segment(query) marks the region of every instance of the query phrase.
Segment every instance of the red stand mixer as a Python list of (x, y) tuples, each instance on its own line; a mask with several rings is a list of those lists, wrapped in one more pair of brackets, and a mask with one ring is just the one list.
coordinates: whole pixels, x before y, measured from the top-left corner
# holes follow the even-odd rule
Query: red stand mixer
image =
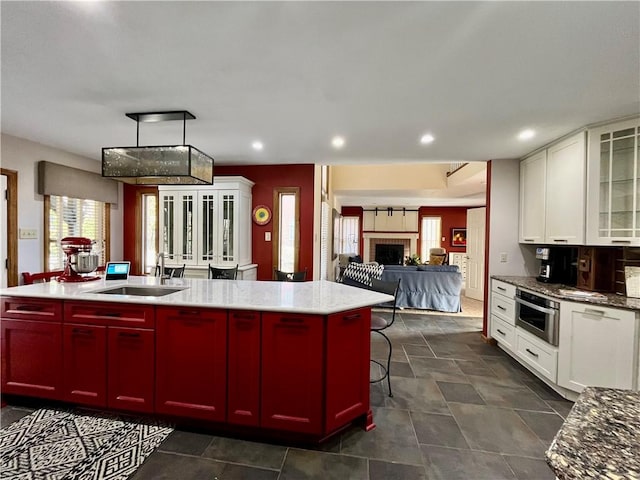
[(101, 278), (97, 276), (85, 275), (97, 270), (99, 259), (99, 255), (92, 253), (92, 249), (95, 242), (88, 238), (82, 237), (66, 237), (61, 240), (61, 248), (67, 257), (65, 262), (64, 273), (56, 279), (60, 282), (82, 282), (87, 281), (98, 280)]

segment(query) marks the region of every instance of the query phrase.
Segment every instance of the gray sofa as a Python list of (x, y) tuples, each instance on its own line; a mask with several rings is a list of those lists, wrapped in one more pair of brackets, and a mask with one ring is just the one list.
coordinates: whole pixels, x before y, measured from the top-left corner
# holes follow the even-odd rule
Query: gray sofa
[(401, 280), (397, 301), (399, 307), (434, 310), (446, 312), (461, 312), (461, 306), (460, 296), (462, 287), (462, 276), (457, 265), (425, 265), (415, 266), (385, 265), (381, 279), (385, 281), (394, 281)]

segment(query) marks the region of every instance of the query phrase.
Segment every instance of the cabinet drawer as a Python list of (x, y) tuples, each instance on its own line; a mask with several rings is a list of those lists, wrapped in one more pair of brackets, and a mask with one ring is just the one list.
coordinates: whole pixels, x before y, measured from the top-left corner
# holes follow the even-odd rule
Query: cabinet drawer
[(504, 346), (511, 350), (514, 350), (515, 336), (515, 327), (505, 322), (497, 316), (492, 315), (491, 320), (491, 337), (495, 339), (499, 343)]
[(496, 293), (492, 293), (491, 298), (491, 314), (499, 317), (510, 324), (515, 326), (515, 301), (502, 295)]
[(64, 302), (64, 323), (78, 323), (95, 325), (110, 326), (132, 327), (137, 328), (155, 328), (155, 310), (153, 306), (118, 303), (80, 302), (72, 302)]
[(493, 292), (503, 295), (511, 299), (515, 297), (516, 291), (516, 286), (511, 284), (506, 283), (498, 280), (493, 279), (491, 283), (491, 288)]
[(555, 383), (557, 376), (557, 349), (544, 344), (535, 337), (518, 328), (516, 331), (516, 355), (523, 361), (532, 367), (545, 377)]
[(16, 297), (2, 297), (1, 302), (1, 309), (0, 316), (3, 318), (57, 322), (62, 322), (62, 301), (47, 299), (26, 298)]

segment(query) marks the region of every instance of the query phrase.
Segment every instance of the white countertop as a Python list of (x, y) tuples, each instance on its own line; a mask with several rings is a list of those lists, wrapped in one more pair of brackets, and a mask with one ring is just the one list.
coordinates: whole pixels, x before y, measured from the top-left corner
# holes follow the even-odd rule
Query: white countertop
[(296, 282), (257, 281), (239, 280), (172, 279), (165, 282), (165, 287), (185, 287), (185, 289), (165, 296), (144, 296), (101, 294), (96, 291), (127, 285), (149, 286), (161, 284), (159, 278), (148, 276), (146, 277), (131, 277), (127, 280), (100, 280), (78, 283), (65, 283), (51, 282), (0, 289), (0, 296), (17, 296), (24, 297), (107, 302), (120, 302), (166, 306), (182, 306), (220, 308), (303, 313), (324, 315), (378, 304), (393, 300), (393, 296), (328, 281)]

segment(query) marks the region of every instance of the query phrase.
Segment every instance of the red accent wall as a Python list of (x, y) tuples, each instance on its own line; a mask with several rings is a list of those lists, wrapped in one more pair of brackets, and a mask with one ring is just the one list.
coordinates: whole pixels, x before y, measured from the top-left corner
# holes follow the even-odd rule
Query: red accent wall
[[(421, 218), (424, 216), (440, 216), (441, 220), (442, 236), (445, 237), (445, 241), (441, 243), (441, 247), (446, 249), (447, 252), (466, 252), (466, 247), (457, 247), (451, 246), (451, 228), (466, 228), (466, 215), (467, 209), (473, 207), (419, 207), (419, 221), (421, 226)], [(422, 232), (420, 232), (420, 236), (419, 243), (421, 239)]]
[[(255, 182), (252, 192), (252, 209), (259, 205), (267, 205), (273, 212), (273, 189), (280, 187), (300, 187), (300, 225), (299, 270), (307, 269), (307, 279), (313, 279), (313, 233), (314, 211), (314, 165), (310, 164), (291, 165), (237, 166), (215, 166), (215, 176), (243, 176)], [(273, 232), (274, 224), (271, 222), (261, 227), (252, 222), (252, 250), (253, 262), (258, 264), (257, 280), (271, 280), (273, 276), (273, 267), (272, 242), (265, 241), (265, 232)], [(140, 274), (134, 270), (136, 226), (135, 222), (136, 192), (139, 187), (124, 184), (123, 259), (132, 261), (132, 273)]]
[(125, 183), (123, 193), (123, 204), (124, 208), (123, 217), (123, 260), (131, 261), (131, 275), (141, 275), (140, 266), (136, 259), (135, 244), (136, 246), (136, 207), (136, 193), (138, 189), (143, 188), (148, 189), (148, 186), (142, 187)]
[[(314, 212), (314, 164), (290, 164), (286, 165), (215, 166), (215, 176), (243, 176), (255, 182), (252, 192), (252, 208), (258, 205), (267, 205), (273, 212), (273, 192), (276, 187), (300, 187), (300, 230), (299, 261), (298, 266), (299, 270), (307, 269), (307, 279), (313, 279), (313, 236)], [(263, 226), (252, 224), (252, 248), (253, 262), (258, 264), (257, 280), (271, 280), (273, 276), (273, 265), (272, 242), (266, 242), (264, 238), (267, 231), (273, 233), (275, 225), (271, 222)]]

